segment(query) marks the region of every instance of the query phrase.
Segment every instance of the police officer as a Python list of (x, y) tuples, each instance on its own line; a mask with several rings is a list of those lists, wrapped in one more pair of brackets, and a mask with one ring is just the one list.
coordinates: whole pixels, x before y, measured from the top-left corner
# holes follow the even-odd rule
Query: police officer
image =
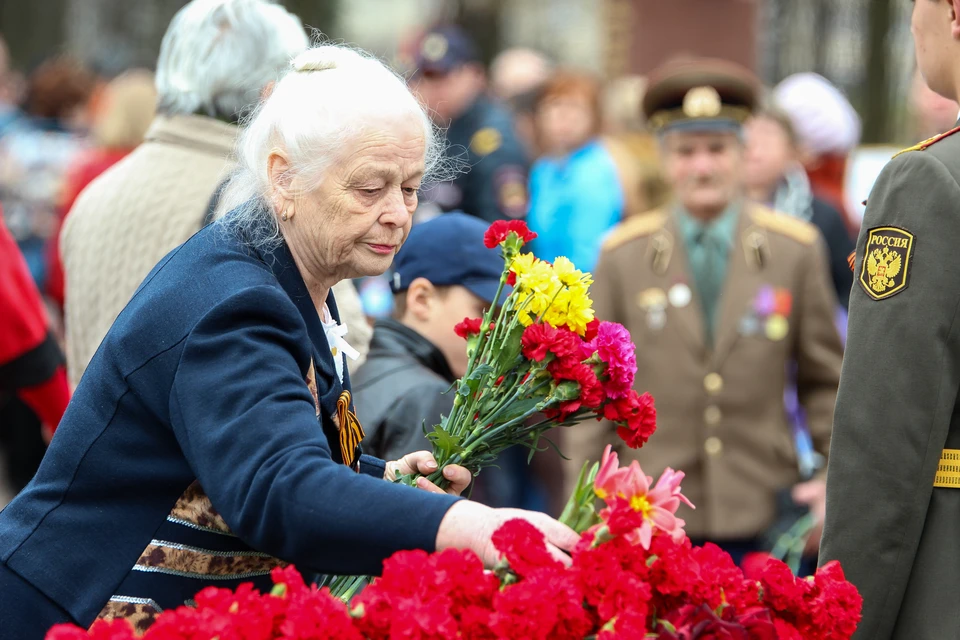
[(443, 212), (459, 209), (489, 222), (505, 218), (521, 218), (526, 215), (528, 202), (527, 189), (528, 160), (522, 143), (517, 137), (509, 111), (486, 95), (486, 75), (471, 41), (463, 31), (453, 26), (443, 26), (428, 32), (418, 44), (414, 58), (415, 72), (411, 84), (430, 111), (438, 125), (447, 128), (448, 154), (461, 171), (456, 179), (425, 188), (421, 195), (425, 204), (418, 213), (421, 220)]
[[(857, 639), (947, 640), (960, 638), (960, 342), (958, 303), (960, 296), (960, 131), (959, 127), (897, 155), (882, 171), (870, 195), (855, 255), (846, 358), (837, 403), (828, 479), (828, 495), (822, 561), (838, 560), (865, 600)], [(960, 0), (916, 0), (912, 8), (918, 68), (933, 91), (954, 101), (960, 98)]]
[[(817, 451), (826, 455), (843, 349), (833, 320), (837, 302), (827, 273), (824, 243), (813, 225), (747, 202), (744, 195), (742, 124), (757, 102), (757, 82), (748, 71), (722, 61), (694, 59), (668, 65), (655, 73), (644, 101), (645, 116), (659, 139), (666, 175), (676, 197), (667, 207), (623, 221), (606, 240), (595, 274), (594, 298), (597, 317), (625, 324), (637, 346), (636, 390), (652, 392), (658, 407), (658, 433), (641, 451), (618, 450), (623, 461), (638, 460), (646, 474), (656, 477), (667, 467), (685, 471), (684, 492), (696, 506), (696, 511), (681, 507), (687, 533), (697, 543), (714, 541), (737, 559), (764, 546), (763, 535), (777, 518), (777, 494), (794, 487), (794, 498), (821, 512), (825, 489), (822, 478), (799, 484), (798, 461), (783, 401), (789, 363), (796, 361), (799, 393)], [(566, 429), (565, 454), (572, 456), (570, 480), (583, 459), (597, 459), (606, 444), (621, 445), (610, 423)]]

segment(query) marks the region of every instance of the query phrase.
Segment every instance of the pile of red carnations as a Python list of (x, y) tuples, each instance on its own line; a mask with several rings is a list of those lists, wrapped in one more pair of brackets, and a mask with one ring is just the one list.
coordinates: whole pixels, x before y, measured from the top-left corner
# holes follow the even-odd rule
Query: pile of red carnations
[[(385, 562), (383, 575), (345, 605), (326, 590), (307, 587), (294, 567), (274, 570), (276, 586), (270, 594), (259, 594), (248, 586), (232, 591), (210, 587), (196, 595), (196, 608), (184, 607), (163, 613), (145, 635), (146, 640), (404, 640), (595, 639), (840, 640), (850, 638), (859, 622), (862, 600), (854, 586), (846, 581), (838, 563), (827, 564), (812, 578), (796, 578), (784, 563), (770, 559), (748, 580), (727, 554), (714, 545), (692, 547), (675, 512), (683, 500), (679, 485), (684, 474), (668, 470), (654, 486), (635, 463), (623, 468), (608, 448), (593, 487), (607, 505), (599, 514), (601, 521), (584, 533), (567, 566), (549, 554), (542, 534), (525, 520), (508, 521), (492, 540), (503, 559), (493, 572), (485, 570), (475, 553), (450, 549), (430, 555), (422, 551), (399, 552)], [(129, 640), (136, 636), (126, 621), (97, 622), (89, 632), (65, 624), (51, 629), (46, 640)]]

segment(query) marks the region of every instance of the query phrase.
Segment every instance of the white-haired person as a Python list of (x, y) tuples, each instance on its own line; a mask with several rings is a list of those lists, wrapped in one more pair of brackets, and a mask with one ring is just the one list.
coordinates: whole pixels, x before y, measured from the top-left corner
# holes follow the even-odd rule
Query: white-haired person
[(849, 156), (859, 145), (861, 134), (861, 119), (842, 91), (825, 78), (815, 73), (805, 72), (788, 76), (772, 91), (773, 102), (789, 116), (797, 137), (798, 147), (814, 195), (841, 212), (851, 235), (855, 236), (859, 228), (859, 220), (853, 217), (848, 207), (845, 189), (845, 178)]
[[(402, 549), (472, 548), (490, 566), (497, 560), (490, 536), (506, 519), (525, 518), (544, 532), (558, 558), (577, 541), (574, 532), (541, 513), (491, 508), (447, 494), (423, 479), (418, 490), (385, 480), (395, 472), (432, 471), (437, 463), (424, 451), (388, 463), (362, 454), (358, 441), (362, 433), (353, 411), (333, 285), (343, 279), (384, 274), (408, 234), (421, 181), (437, 175), (443, 146), (428, 116), (400, 78), (375, 59), (347, 47), (323, 46), (302, 53), (253, 117), (238, 143), (238, 167), (221, 198), (217, 219), (170, 254), (153, 269), (106, 336), (79, 385), (36, 478), (0, 515), (0, 618), (5, 638), (35, 638), (52, 624), (68, 620), (88, 626), (97, 618), (127, 617), (144, 630), (159, 610), (179, 606), (209, 584), (229, 588), (250, 580), (263, 589), (271, 568), (289, 562), (308, 572), (378, 574), (386, 557)], [(471, 480), (468, 470), (450, 466), (451, 493), (458, 494)]]
[[(243, 114), (249, 113), (292, 59), (310, 44), (299, 19), (271, 0), (193, 0), (174, 16), (163, 39), (156, 70), (157, 114), (141, 146), (82, 191), (66, 220), (60, 246), (65, 282), (65, 315), (68, 371), (71, 384), (76, 385), (116, 317), (128, 302), (145, 276), (165, 254), (197, 232), (209, 219), (223, 181), (236, 164), (233, 154)], [(351, 346), (364, 354), (372, 329), (368, 326), (353, 284), (346, 281), (336, 287)]]

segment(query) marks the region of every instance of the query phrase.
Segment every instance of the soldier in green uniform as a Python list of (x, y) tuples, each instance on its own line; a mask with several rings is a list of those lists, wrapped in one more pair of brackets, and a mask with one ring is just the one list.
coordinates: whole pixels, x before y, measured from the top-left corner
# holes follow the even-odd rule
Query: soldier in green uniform
[[(952, 640), (960, 638), (960, 334), (960, 134), (959, 127), (897, 155), (883, 170), (870, 196), (856, 250), (854, 267), (855, 285), (851, 295), (847, 350), (835, 414), (834, 433), (828, 470), (827, 512), (821, 561), (838, 560), (864, 598), (863, 618), (856, 637), (862, 640)], [(919, 68), (932, 90), (955, 101), (960, 97), (960, 0), (915, 0), (912, 24)]]
[(591, 423), (564, 431), (564, 453), (573, 459), (568, 478), (573, 481), (584, 459), (597, 459), (606, 444), (614, 444), (625, 464), (636, 459), (648, 475), (658, 477), (667, 466), (685, 471), (684, 491), (697, 507), (680, 511), (691, 539), (718, 543), (736, 559), (765, 547), (764, 535), (778, 517), (777, 494), (794, 488), (794, 498), (821, 516), (825, 490), (822, 477), (802, 484), (790, 421), (784, 403), (789, 364), (795, 363), (797, 387), (817, 452), (827, 453), (843, 348), (834, 322), (837, 300), (827, 274), (824, 242), (814, 225), (746, 201), (741, 126), (756, 105), (758, 84), (750, 72), (722, 61), (696, 59), (669, 65), (653, 74), (644, 103), (645, 115), (660, 140), (665, 172), (676, 198), (668, 206), (627, 220), (611, 233), (603, 246), (592, 289), (597, 317), (625, 324), (637, 346), (636, 389), (652, 393), (658, 405), (658, 435), (640, 450), (624, 450), (610, 423)]

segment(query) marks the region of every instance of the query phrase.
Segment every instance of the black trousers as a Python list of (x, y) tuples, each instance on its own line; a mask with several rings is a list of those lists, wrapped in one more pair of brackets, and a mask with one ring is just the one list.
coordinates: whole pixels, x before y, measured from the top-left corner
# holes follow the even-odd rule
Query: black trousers
[(61, 623), (72, 622), (69, 614), (4, 564), (0, 562), (0, 638), (12, 640), (42, 640), (51, 626)]

